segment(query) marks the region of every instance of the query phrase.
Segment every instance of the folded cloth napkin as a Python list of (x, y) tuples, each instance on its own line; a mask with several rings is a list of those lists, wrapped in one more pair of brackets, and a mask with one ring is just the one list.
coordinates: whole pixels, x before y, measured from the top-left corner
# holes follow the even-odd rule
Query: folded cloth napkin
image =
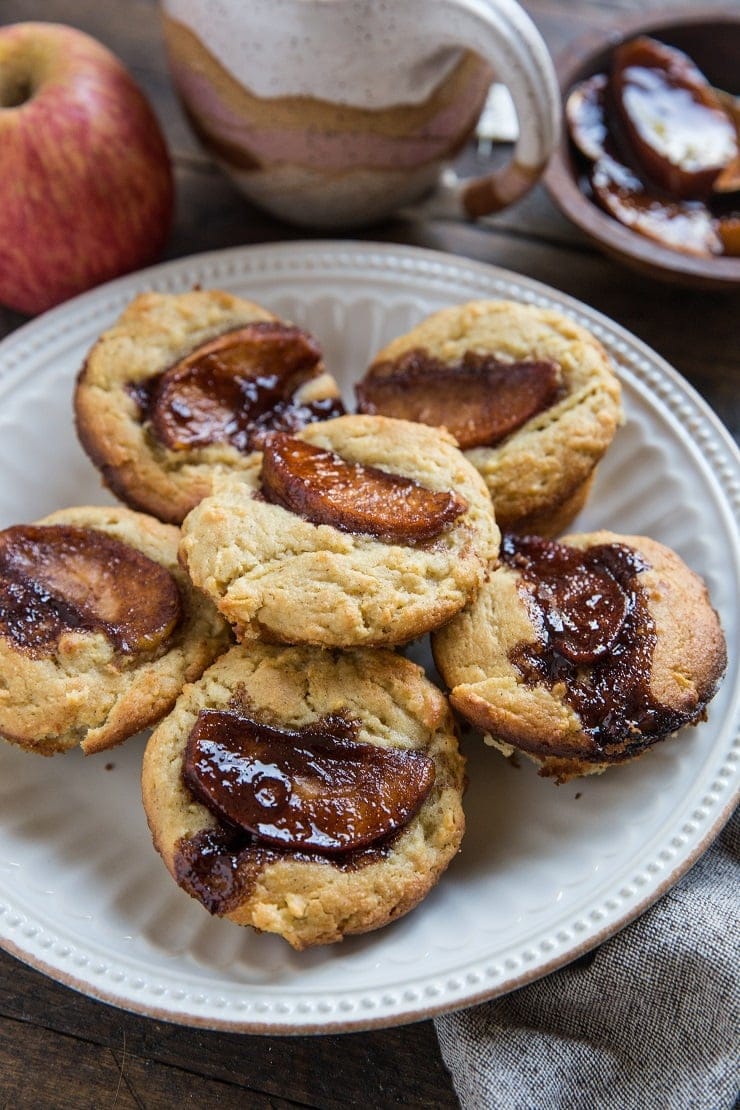
[(671, 891), (633, 923), (589, 955), (535, 983), (489, 1003), (435, 1019), (441, 1051), (464, 1110), (719, 1110), (732, 1109), (740, 1084), (738, 1049), (740, 998), (738, 909), (740, 886), (740, 810), (708, 852)]

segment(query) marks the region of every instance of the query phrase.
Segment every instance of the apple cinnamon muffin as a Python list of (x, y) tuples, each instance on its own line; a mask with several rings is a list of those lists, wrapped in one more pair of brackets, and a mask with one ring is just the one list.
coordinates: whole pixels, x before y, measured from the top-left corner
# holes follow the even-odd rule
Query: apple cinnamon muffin
[(284, 937), (295, 949), (338, 941), (348, 935), (376, 929), (408, 912), (430, 891), (457, 851), (465, 828), (461, 803), (464, 770), (447, 701), (417, 665), (389, 651), (361, 649), (344, 652), (256, 643), (235, 646), (183, 692), (171, 714), (156, 728), (146, 747), (142, 776), (143, 801), (156, 848), (176, 882), (214, 915)]
[(486, 742), (509, 754), (520, 750), (540, 765), (540, 773), (564, 781), (634, 759), (663, 738), (701, 720), (725, 670), (727, 646), (704, 582), (673, 551), (650, 538), (603, 532), (568, 536), (559, 543), (537, 537), (503, 537), (500, 562), (474, 603), (432, 638), (436, 664), (451, 690), (450, 699), (455, 709), (485, 734)]
[(336, 383), (324, 368), (321, 350), (315, 338), (256, 304), (221, 291), (197, 290), (182, 294), (146, 293), (135, 298), (120, 318), (93, 346), (79, 375), (74, 400), (76, 427), (81, 444), (113, 493), (133, 508), (147, 512), (166, 522), (179, 524), (188, 511), (212, 489), (213, 476), (248, 466), (256, 435), (268, 428), (293, 430), (309, 422), (335, 416), (344, 411)]
[(440, 310), (379, 351), (357, 388), (359, 411), (445, 426), (486, 480), (501, 530), (554, 536), (569, 524), (587, 499), (597, 465), (610, 444), (621, 419), (620, 386), (606, 351), (590, 332), (558, 312), (512, 302), (480, 300)]
[(210, 602), (195, 591), (177, 561), (178, 529), (124, 508), (79, 507), (58, 511), (32, 525), (19, 525), (0, 531), (0, 737), (43, 756), (65, 751), (79, 743), (86, 755), (114, 746), (168, 714), (185, 682), (195, 679), (229, 643), (228, 627)]
[(293, 436), (274, 432), (265, 438), (262, 451), (239, 475), (219, 481), (213, 494), (201, 502), (184, 520), (180, 556), (193, 582), (215, 602), (242, 640), (259, 638), (339, 647), (404, 643), (447, 621), (477, 593), (498, 550), (499, 535), (485, 483), (444, 431), (388, 418), (353, 415), (310, 425)]

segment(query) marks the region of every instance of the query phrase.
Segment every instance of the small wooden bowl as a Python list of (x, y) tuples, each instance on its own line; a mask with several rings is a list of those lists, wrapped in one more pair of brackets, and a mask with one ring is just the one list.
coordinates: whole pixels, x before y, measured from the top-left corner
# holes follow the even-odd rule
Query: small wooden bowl
[[(582, 164), (564, 125), (560, 143), (551, 160), (544, 180), (549, 193), (562, 212), (606, 253), (627, 266), (664, 281), (701, 288), (726, 289), (740, 288), (740, 258), (725, 256), (706, 258), (689, 255), (667, 248), (627, 228), (605, 212), (581, 190), (578, 183), (579, 169)], [(734, 94), (740, 93), (740, 19), (724, 11), (708, 9), (702, 6), (677, 14), (658, 16), (648, 21), (633, 16), (619, 22), (613, 30), (592, 32), (577, 41), (556, 63), (563, 100), (578, 81), (600, 72), (607, 72), (612, 51), (620, 42), (640, 34), (649, 35), (688, 54), (714, 86)]]

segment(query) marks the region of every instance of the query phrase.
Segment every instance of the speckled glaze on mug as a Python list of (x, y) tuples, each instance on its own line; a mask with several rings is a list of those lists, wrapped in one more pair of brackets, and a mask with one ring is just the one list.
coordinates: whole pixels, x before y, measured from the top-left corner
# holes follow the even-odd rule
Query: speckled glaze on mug
[[(471, 218), (496, 210), (519, 198), (539, 177), (560, 133), (559, 96), (550, 58), (535, 27), (514, 0), (406, 0), (394, 4), (373, 0), (249, 0), (162, 0), (165, 38), (173, 81), (196, 134), (249, 199), (277, 216), (309, 227), (348, 227), (371, 223), (431, 192), (431, 209), (440, 214)], [(511, 163), (498, 173), (450, 187), (437, 187), (441, 171), (450, 163), (473, 131), (493, 77), (509, 86), (519, 117), (520, 134)]]

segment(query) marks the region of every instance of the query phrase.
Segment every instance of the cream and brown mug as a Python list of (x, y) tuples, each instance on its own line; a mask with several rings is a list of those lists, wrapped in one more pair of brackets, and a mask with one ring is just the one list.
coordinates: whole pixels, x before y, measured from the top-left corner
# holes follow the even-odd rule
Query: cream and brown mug
[[(523, 195), (540, 176), (560, 134), (560, 98), (550, 56), (534, 24), (514, 0), (245, 0), (162, 0), (165, 37), (173, 80), (196, 134), (250, 200), (283, 219), (315, 228), (348, 227), (371, 223), (425, 198), (421, 211), (472, 219), (503, 208)], [(518, 115), (519, 133), (511, 162), (494, 174), (444, 185), (440, 175), (472, 134), (493, 79), (508, 86)]]

